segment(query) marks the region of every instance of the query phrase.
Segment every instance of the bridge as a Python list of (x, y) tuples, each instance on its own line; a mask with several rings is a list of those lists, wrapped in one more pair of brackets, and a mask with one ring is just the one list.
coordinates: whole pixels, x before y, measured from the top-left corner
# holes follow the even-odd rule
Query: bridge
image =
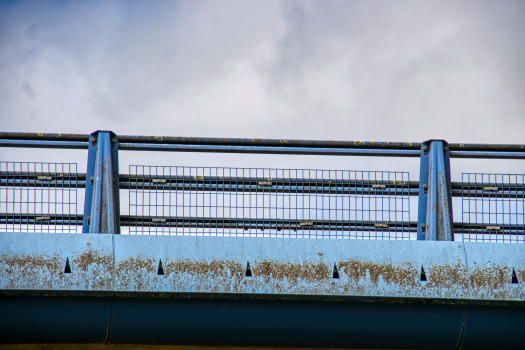
[[(525, 175), (495, 174), (493, 168), (484, 173), (463, 174), (460, 182), (451, 180), (450, 158), (525, 159), (525, 145), (453, 144), (440, 139), (417, 143), (195, 138), (117, 135), (109, 131), (98, 131), (89, 135), (65, 134), (0, 133), (0, 147), (87, 149), (87, 173), (78, 173), (76, 163), (0, 162), (0, 344), (16, 346), (23, 344), (115, 344), (157, 344), (256, 347), (310, 347), (400, 349), (495, 349), (524, 348), (521, 335), (525, 324)], [(261, 169), (138, 165), (129, 167), (129, 173), (120, 173), (118, 156), (120, 151), (147, 151), (318, 155), (420, 158), (420, 174), (416, 182), (408, 172), (294, 169)], [(461, 218), (453, 218), (453, 203), (461, 203)]]

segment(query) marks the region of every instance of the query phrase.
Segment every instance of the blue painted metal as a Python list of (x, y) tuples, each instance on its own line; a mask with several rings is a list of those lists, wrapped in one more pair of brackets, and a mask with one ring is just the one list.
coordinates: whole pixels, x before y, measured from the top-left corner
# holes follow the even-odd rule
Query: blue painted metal
[(83, 229), (83, 233), (120, 233), (120, 214), (118, 160), (118, 138), (114, 133), (107, 131), (97, 131), (90, 135), (86, 183), (84, 212)]
[[(119, 146), (120, 150), (176, 151), (181, 152), (212, 152), (235, 153), (284, 154), (329, 155), (413, 157), (419, 157), (419, 151), (414, 149), (419, 143), (347, 141), (280, 140), (200, 138), (132, 136), (122, 135), (124, 141)], [(83, 135), (57, 134), (4, 133), (0, 134), (0, 147), (52, 148), (83, 149), (88, 148), (88, 143), (77, 140)], [(514, 159), (525, 159), (525, 145), (453, 144), (450, 153), (450, 157), (455, 158)]]
[(421, 151), (417, 150), (389, 149), (369, 149), (347, 148), (325, 148), (303, 147), (251, 146), (212, 145), (172, 144), (133, 143), (119, 143), (119, 150), (152, 151), (167, 151), (190, 152), (209, 152), (232, 153), (276, 154), (318, 155), (360, 156), (384, 156), (407, 157), (419, 157)]
[(417, 236), (417, 240), (425, 240), (426, 217), (427, 213), (427, 197), (429, 178), (428, 174), (429, 162), (429, 148), (430, 142), (428, 141), (421, 144), (420, 171), (419, 191), (418, 208), (418, 221)]
[[(233, 298), (231, 296), (102, 293), (98, 295), (71, 295), (65, 293), (43, 296), (36, 293), (0, 295), (0, 344), (50, 344), (47, 347), (54, 348), (52, 344), (79, 344), (79, 343), (106, 344), (101, 346), (112, 350), (111, 344), (177, 344), (177, 345), (270, 346), (278, 348), (285, 347), (402, 349), (523, 349), (522, 331), (525, 307), (517, 305), (475, 305), (462, 303), (408, 301)], [(87, 344), (81, 347), (88, 349), (92, 348)], [(97, 350), (101, 345), (91, 345)]]
[(490, 151), (450, 151), (450, 157), (455, 158), (468, 158), (491, 159), (525, 159), (525, 151), (521, 152), (512, 152)]
[[(417, 150), (421, 148), (421, 143), (414, 142), (354, 141), (322, 140), (273, 139), (245, 138), (220, 138), (198, 137), (156, 136), (118, 135), (120, 142), (125, 143), (135, 143), (194, 144), (217, 145), (254, 146), (304, 147), (339, 148), (389, 149), (408, 149)], [(11, 140), (47, 140), (56, 141), (83, 141), (90, 135), (82, 134), (42, 133), (6, 132), (0, 132), (0, 139)], [(525, 152), (525, 144), (454, 144), (449, 144), (450, 151), (476, 151), (501, 152)]]
[(401, 303), (307, 300), (294, 300), (205, 298), (194, 295), (190, 298), (117, 298), (114, 303), (110, 342), (121, 343), (191, 344), (208, 345), (294, 347), (405, 349), (455, 349), (460, 342), (466, 305), (442, 305)]
[(453, 232), (452, 203), (452, 193), (450, 175), (450, 153), (448, 150), (448, 145), (445, 141), (437, 140), (429, 140), (422, 144), (420, 171), (419, 208), (418, 215), (418, 229), (417, 240), (429, 240), (452, 241), (454, 238)]
[(112, 301), (111, 297), (89, 296), (65, 296), (60, 294), (54, 295), (48, 291), (47, 295), (38, 295), (10, 293), (4, 293), (0, 294), (0, 348), (5, 348), (1, 344), (10, 343), (18, 344), (29, 343), (106, 343), (109, 332), (111, 307)]
[(472, 304), (467, 307), (462, 340), (458, 349), (463, 350), (485, 350), (508, 349), (524, 349), (523, 337), (518, 335), (523, 334), (523, 330), (525, 325), (525, 306), (509, 304), (507, 306), (489, 305), (479, 305)]
[[(207, 152), (230, 153), (278, 154), (315, 155), (363, 156), (407, 157), (420, 157), (420, 150), (404, 149), (385, 149), (335, 148), (296, 147), (284, 146), (247, 146), (217, 145), (195, 144), (139, 143), (121, 143), (118, 148), (122, 150), (147, 151), (166, 151), (189, 152)], [(512, 159), (525, 159), (525, 152), (480, 151), (453, 151), (449, 156), (460, 158)]]
[(20, 140), (4, 139), (0, 139), (0, 147), (12, 147), (35, 148), (54, 148), (77, 149), (88, 149), (88, 142), (72, 141), (64, 141), (56, 140), (58, 141), (36, 140)]

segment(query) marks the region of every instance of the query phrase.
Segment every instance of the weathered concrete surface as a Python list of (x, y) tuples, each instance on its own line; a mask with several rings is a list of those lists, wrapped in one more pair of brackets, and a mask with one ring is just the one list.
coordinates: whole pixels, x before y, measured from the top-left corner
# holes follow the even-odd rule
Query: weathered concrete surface
[[(113, 256), (112, 237), (108, 235), (87, 235), (56, 233), (0, 233), (0, 289), (15, 290), (19, 289), (28, 290), (75, 290), (106, 291), (112, 289)], [(69, 260), (71, 273), (64, 273), (66, 260)]]
[[(0, 233), (0, 289), (7, 290), (93, 291), (191, 293), (240, 293), (250, 295), (349, 296), (361, 297), (418, 298), (490, 301), (523, 301), (525, 297), (525, 245), (515, 244), (414, 241), (387, 241), (263, 238), (151, 236), (39, 233)], [(71, 274), (64, 273), (66, 258), (70, 262)], [(513, 267), (518, 278), (519, 284), (511, 283)], [(422, 267), (425, 271), (427, 282), (420, 281)], [(333, 279), (334, 265), (338, 269), (339, 279)], [(246, 278), (246, 269), (249, 262), (252, 276)], [(162, 261), (163, 275), (158, 275), (159, 261)]]
[[(470, 293), (472, 299), (481, 300), (492, 300), (525, 301), (525, 244), (492, 244), (473, 242), (464, 242), (466, 253), (468, 258)], [(518, 283), (512, 283), (512, 275), (514, 269)]]
[[(258, 238), (129, 236), (115, 236), (116, 281), (115, 290), (120, 291), (163, 291), (221, 293), (244, 293), (401, 297), (468, 299), (468, 276), (464, 250), (461, 243), (393, 241), (337, 240)], [(426, 272), (428, 283), (419, 282), (422, 266)], [(333, 280), (334, 264), (339, 272), (339, 280)], [(163, 266), (164, 276), (157, 275), (160, 260)], [(252, 278), (245, 278), (248, 262), (252, 273)]]

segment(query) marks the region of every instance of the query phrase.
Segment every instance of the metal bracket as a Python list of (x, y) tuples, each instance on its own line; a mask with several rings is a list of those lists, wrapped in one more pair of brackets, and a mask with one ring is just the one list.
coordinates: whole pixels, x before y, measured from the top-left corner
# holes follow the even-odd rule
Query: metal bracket
[(448, 143), (442, 140), (429, 140), (422, 144), (421, 152), (420, 175), (418, 226), (417, 240), (454, 241), (453, 229), (452, 204), (450, 166), (450, 159)]
[(89, 138), (89, 144), (85, 196), (83, 227), (83, 233), (97, 233), (120, 234), (119, 185), (118, 154), (118, 140), (117, 135), (109, 131), (98, 131), (91, 134)]

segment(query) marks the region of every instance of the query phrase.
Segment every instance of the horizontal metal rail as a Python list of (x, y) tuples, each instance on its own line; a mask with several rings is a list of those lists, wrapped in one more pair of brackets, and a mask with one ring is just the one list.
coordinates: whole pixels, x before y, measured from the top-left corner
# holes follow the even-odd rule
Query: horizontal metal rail
[(27, 214), (12, 213), (8, 214), (0, 214), (0, 224), (33, 225), (77, 225), (81, 226), (83, 221), (83, 215), (79, 214)]
[[(247, 192), (314, 193), (325, 194), (329, 193), (356, 194), (406, 195), (417, 196), (419, 192), (419, 181), (412, 181), (404, 183), (400, 182), (393, 183), (392, 181), (326, 180), (276, 179), (269, 181), (265, 178), (241, 178), (209, 177), (197, 178), (190, 176), (153, 176), (119, 175), (119, 189), (133, 189), (139, 185), (144, 189), (169, 190), (173, 191), (182, 190), (207, 191), (242, 191)], [(48, 176), (38, 173), (1, 172), (0, 177), (8, 177), (0, 179), (0, 186), (29, 187), (63, 187), (74, 186), (78, 188), (85, 188), (86, 174), (62, 174), (58, 176)], [(456, 181), (452, 184), (452, 196), (459, 197), (525, 198), (525, 185), (505, 184), (505, 188), (500, 188), (502, 184), (483, 184), (469, 185), (469, 189), (461, 189), (465, 184)], [(403, 188), (395, 187), (400, 185), (407, 185)]]
[[(216, 138), (169, 137), (163, 136), (141, 136), (119, 135), (119, 150), (129, 150), (197, 152), (249, 153), (272, 154), (328, 155), (375, 156), (419, 157), (422, 143), (402, 142), (335, 141), (299, 140)], [(0, 137), (0, 147), (21, 147), (87, 149), (90, 135), (84, 134), (61, 134), (21, 133), (1, 132)], [(449, 144), (450, 156), (456, 158), (525, 159), (525, 145), (469, 144)]]
[(270, 154), (307, 155), (327, 155), (350, 156), (383, 156), (406, 157), (420, 157), (420, 150), (393, 149), (369, 149), (347, 148), (325, 148), (303, 147), (263, 146), (240, 146), (218, 145), (199, 145), (177, 144), (158, 144), (124, 143), (119, 143), (119, 150), (148, 151), (169, 151), (192, 152), (232, 153)]
[(229, 218), (161, 217), (139, 216), (121, 216), (121, 225), (126, 226), (156, 226), (194, 228), (209, 228), (232, 229), (257, 230), (287, 230), (300, 231), (304, 230), (329, 231), (392, 231), (417, 232), (417, 222), (404, 223), (398, 222), (347, 221), (311, 220), (269, 219), (264, 219), (246, 218), (247, 219)]
[[(407, 149), (420, 150), (422, 143), (418, 142), (386, 142), (352, 141), (312, 140), (259, 139), (257, 138), (220, 138), (186, 137), (160, 136), (146, 136), (118, 135), (119, 142), (130, 143), (151, 143), (184, 144), (225, 145), (251, 146), (255, 145), (266, 146), (295, 147), (351, 148), (384, 149)], [(89, 134), (34, 133), (0, 132), (0, 139), (25, 140), (62, 141), (74, 141), (87, 142), (90, 136)], [(525, 152), (525, 144), (470, 144), (450, 143), (448, 148), (452, 151), (483, 151), (506, 152)]]
[(454, 222), (454, 229), (455, 233), (474, 234), (497, 235), (525, 235), (525, 228), (523, 225), (511, 224), (498, 224), (476, 223), (462, 223)]
[(498, 152), (492, 151), (450, 151), (450, 158), (468, 158), (491, 159), (525, 159), (525, 152), (506, 152), (496, 151)]
[(73, 149), (88, 149), (88, 141), (63, 141), (59, 140), (55, 141), (41, 140), (12, 140), (0, 139), (0, 147), (11, 147), (34, 148), (50, 148)]
[[(361, 231), (382, 232), (417, 232), (417, 222), (404, 222), (346, 221), (312, 220), (262, 219), (210, 218), (175, 217), (135, 216), (121, 215), (121, 226), (147, 226), (193, 228), (241, 229), (246, 230), (271, 230), (275, 235), (275, 230), (310, 231)], [(62, 214), (49, 214), (44, 217), (33, 214), (11, 214), (0, 218), (0, 224), (47, 225), (61, 225), (65, 223), (72, 225), (82, 225), (82, 215)], [(525, 229), (521, 225), (504, 224), (466, 223), (454, 222), (454, 234), (481, 234), (502, 235), (525, 235)]]

